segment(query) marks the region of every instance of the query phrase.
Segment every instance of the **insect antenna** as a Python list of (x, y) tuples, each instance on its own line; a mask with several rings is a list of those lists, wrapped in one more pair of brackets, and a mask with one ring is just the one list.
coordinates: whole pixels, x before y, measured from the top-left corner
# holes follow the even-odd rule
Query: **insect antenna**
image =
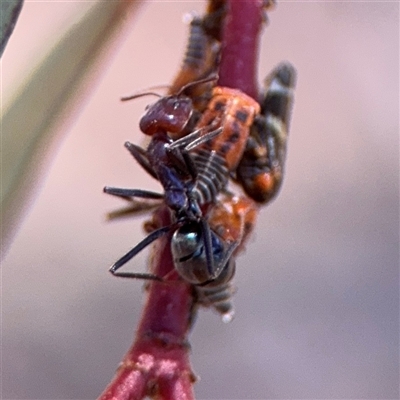
[(150, 95), (152, 95), (160, 98), (163, 97), (163, 96), (155, 92), (140, 92), (142, 93), (133, 94), (135, 95), (125, 96), (120, 98), (121, 101), (127, 101), (142, 97)]
[(207, 82), (217, 81), (219, 77), (218, 74), (215, 74), (208, 77), (191, 82), (190, 82), (183, 86), (181, 88), (176, 95), (177, 96), (179, 96), (183, 94), (185, 90), (186, 90), (189, 88), (198, 84), (209, 83)]
[[(175, 96), (179, 96), (183, 94), (183, 92), (189, 88), (198, 84), (206, 83), (217, 80), (219, 76), (215, 74), (206, 78), (191, 82), (183, 86)], [(145, 91), (147, 92), (141, 92), (128, 96), (124, 96), (119, 99), (122, 101), (127, 101), (131, 100), (150, 95), (162, 98), (163, 96), (158, 93), (149, 91)], [(155, 86), (148, 88), (151, 89), (168, 88), (171, 86), (167, 85), (157, 85), (159, 86)]]

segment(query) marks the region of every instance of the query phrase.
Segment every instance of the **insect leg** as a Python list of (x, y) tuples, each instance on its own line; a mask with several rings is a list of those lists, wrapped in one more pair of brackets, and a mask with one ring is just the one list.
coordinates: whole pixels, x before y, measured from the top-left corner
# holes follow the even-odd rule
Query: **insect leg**
[(124, 198), (129, 199), (133, 197), (136, 197), (148, 199), (154, 199), (156, 200), (165, 198), (164, 197), (164, 195), (159, 193), (140, 189), (130, 189), (111, 187), (106, 186), (103, 190), (105, 193)]
[(146, 151), (140, 147), (127, 141), (126, 143), (125, 141), (125, 146), (138, 163), (141, 165), (144, 170), (150, 174), (153, 178), (158, 179), (157, 175), (153, 169), (147, 155)]
[[(113, 275), (116, 275), (116, 271), (124, 265), (129, 261), (142, 250), (154, 241), (168, 232), (171, 228), (171, 226), (165, 226), (153, 232), (140, 242), (132, 249), (122, 257), (113, 264), (109, 270)], [(137, 273), (132, 273), (131, 277), (133, 278), (137, 277)], [(124, 273), (124, 277), (129, 277), (129, 273)]]
[(218, 267), (217, 270), (217, 275), (219, 275), (219, 274), (229, 261), (233, 253), (238, 246), (240, 242), (238, 241), (236, 241), (229, 244), (228, 247), (225, 252), (224, 257), (220, 262)]
[[(200, 137), (201, 132), (205, 129), (201, 128), (193, 132), (188, 135), (176, 140), (168, 146), (168, 149), (170, 156), (177, 167), (179, 167), (183, 171), (187, 171), (194, 180), (196, 179), (197, 175), (197, 169), (195, 164), (188, 152), (190, 150), (215, 136), (221, 132), (214, 131)], [(179, 148), (179, 152), (177, 151)]]
[(204, 129), (205, 128), (201, 128), (194, 131), (189, 134), (178, 139), (174, 141), (168, 145), (168, 149), (171, 150), (177, 148), (181, 148), (185, 147), (196, 139), (198, 139)]
[(193, 159), (189, 153), (189, 151), (220, 134), (222, 132), (222, 128), (217, 128), (219, 129), (214, 130), (194, 140), (188, 144), (182, 149), (181, 154), (186, 164), (188, 170), (190, 174), (194, 180), (198, 177), (198, 169)]
[(148, 214), (149, 211), (153, 210), (161, 204), (159, 202), (137, 201), (133, 200), (129, 198), (126, 198), (131, 204), (125, 207), (117, 209), (106, 214), (106, 219), (109, 221), (113, 221), (119, 219), (125, 218), (131, 216), (136, 216), (144, 213)]
[(214, 264), (213, 249), (212, 244), (211, 231), (210, 227), (208, 223), (205, 219), (201, 218), (200, 222), (203, 235), (204, 243), (204, 249), (206, 258), (207, 268), (210, 277), (213, 279), (217, 276), (214, 270)]
[(125, 278), (135, 279), (148, 280), (162, 281), (164, 280), (160, 277), (156, 275), (148, 273), (144, 273), (124, 272), (113, 272), (111, 271), (113, 275), (113, 276)]

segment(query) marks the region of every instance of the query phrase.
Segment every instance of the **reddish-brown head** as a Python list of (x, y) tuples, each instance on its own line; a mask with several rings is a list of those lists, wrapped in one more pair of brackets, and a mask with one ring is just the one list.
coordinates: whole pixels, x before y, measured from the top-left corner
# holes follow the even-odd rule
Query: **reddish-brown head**
[(174, 95), (160, 98), (158, 101), (149, 107), (141, 119), (139, 125), (142, 132), (148, 135), (152, 135), (158, 131), (162, 130), (174, 134), (178, 134), (185, 128), (193, 112), (193, 105), (191, 99), (185, 96)]

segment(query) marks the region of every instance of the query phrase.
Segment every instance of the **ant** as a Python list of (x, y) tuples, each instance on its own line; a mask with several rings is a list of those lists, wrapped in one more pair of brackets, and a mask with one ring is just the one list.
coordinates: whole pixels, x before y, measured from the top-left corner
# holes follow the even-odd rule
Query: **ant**
[[(152, 233), (112, 266), (110, 270), (113, 274), (140, 251), (166, 232), (180, 228), (184, 225), (194, 231), (199, 230), (203, 232), (204, 246), (207, 263), (207, 271), (203, 271), (203, 278), (193, 269), (197, 276), (197, 283), (201, 284), (207, 282), (202, 278), (215, 279), (224, 267), (224, 262), (218, 262), (214, 265), (217, 241), (214, 237), (202, 213), (201, 206), (215, 203), (217, 195), (225, 188), (231, 171), (235, 168), (243, 151), (250, 126), (255, 116), (259, 111), (259, 105), (254, 100), (237, 90), (226, 88), (214, 88), (211, 102), (197, 125), (198, 130), (177, 140), (170, 138), (180, 134), (190, 120), (193, 110), (192, 100), (180, 93), (187, 87), (183, 87), (179, 93), (161, 98), (147, 109), (139, 124), (142, 131), (152, 137), (147, 150), (128, 142), (124, 145), (141, 166), (152, 176), (160, 181), (164, 189), (164, 194), (135, 189), (103, 188), (106, 193), (126, 198), (137, 197), (152, 199), (164, 199), (165, 203), (175, 214), (176, 222), (168, 227), (163, 227)], [(223, 261), (227, 260), (235, 247), (234, 242), (226, 251)], [(216, 78), (208, 78), (190, 84), (197, 84)], [(201, 145), (201, 147), (189, 155), (189, 151)], [(123, 100), (139, 97), (135, 95)], [(215, 130), (209, 130), (218, 126)]]
[[(154, 231), (120, 259), (109, 269), (114, 276), (151, 279), (161, 279), (150, 274), (122, 273), (116, 271), (148, 245), (166, 233), (173, 231), (176, 236), (192, 234), (193, 235), (201, 234), (206, 262), (201, 264), (200, 268), (194, 268), (188, 273), (185, 268), (177, 268), (178, 273), (187, 281), (194, 284), (204, 284), (219, 276), (237, 245), (237, 243), (229, 243), (226, 247), (212, 230), (203, 215), (201, 207), (205, 205), (202, 201), (201, 191), (198, 187), (202, 176), (196, 175), (195, 165), (190, 158), (188, 151), (221, 132), (220, 128), (200, 137), (199, 130), (176, 141), (170, 139), (165, 131), (160, 131), (154, 134), (146, 152), (134, 144), (127, 142), (125, 146), (144, 169), (161, 181), (164, 188), (164, 194), (137, 189), (124, 189), (108, 187), (103, 188), (106, 193), (125, 198), (138, 197), (148, 199), (164, 199), (165, 203), (174, 214), (176, 220), (171, 225), (162, 227)], [(179, 240), (172, 238), (173, 243)]]
[[(176, 221), (172, 225), (158, 229), (149, 235), (113, 265), (110, 270), (113, 275), (127, 277), (145, 277), (141, 274), (127, 273), (120, 273), (116, 271), (131, 259), (144, 248), (155, 240), (168, 232), (186, 228), (202, 230), (204, 238), (204, 246), (206, 258), (206, 271), (200, 272), (195, 280), (199, 285), (217, 277), (225, 265), (236, 245), (235, 243), (231, 244), (226, 251), (224, 257), (218, 259), (217, 266), (214, 262), (215, 247), (220, 245), (218, 238), (213, 233), (203, 215), (200, 206), (204, 205), (202, 191), (199, 183), (203, 176), (217, 173), (218, 177), (226, 175), (223, 170), (210, 172), (202, 171), (202, 175), (197, 173), (195, 164), (191, 159), (188, 152), (193, 148), (221, 133), (221, 129), (216, 129), (200, 137), (201, 130), (196, 131), (189, 135), (174, 141), (168, 136), (164, 121), (168, 126), (168, 131), (173, 132), (182, 128), (182, 119), (179, 115), (176, 120), (171, 121), (166, 117), (166, 113), (160, 113), (158, 132), (152, 133), (152, 139), (146, 151), (128, 141), (125, 146), (142, 167), (152, 176), (159, 179), (164, 189), (164, 194), (161, 194), (139, 189), (124, 189), (108, 187), (103, 188), (106, 193), (125, 198), (139, 197), (150, 199), (163, 199), (170, 210), (174, 212)], [(183, 115), (190, 116), (187, 112), (188, 108), (178, 108), (174, 110), (183, 111)], [(152, 116), (155, 109), (150, 107), (149, 111)], [(179, 95), (175, 97), (179, 103), (180, 99)], [(150, 117), (146, 112), (144, 118)], [(160, 100), (167, 100), (168, 105), (168, 97)], [(152, 123), (149, 129), (153, 129)], [(155, 278), (147, 276), (151, 279)]]
[(261, 102), (261, 112), (255, 119), (248, 138), (243, 156), (236, 170), (236, 180), (240, 183), (247, 195), (259, 203), (266, 203), (272, 200), (278, 193), (282, 183), (284, 164), (286, 156), (286, 146), (289, 129), (289, 125), (293, 100), (293, 92), (296, 80), (296, 71), (292, 65), (286, 62), (278, 65), (268, 76), (265, 81), (266, 89), (264, 98)]

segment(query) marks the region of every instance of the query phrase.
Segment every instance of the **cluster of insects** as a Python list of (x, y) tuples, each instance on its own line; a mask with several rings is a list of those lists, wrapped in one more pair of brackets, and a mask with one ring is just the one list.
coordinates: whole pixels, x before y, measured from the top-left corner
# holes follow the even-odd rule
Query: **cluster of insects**
[[(114, 276), (164, 281), (168, 279), (149, 273), (124, 272), (120, 269), (147, 246), (165, 234), (171, 234), (170, 244), (175, 269), (181, 278), (194, 287), (197, 304), (212, 307), (222, 315), (224, 321), (231, 321), (233, 314), (231, 299), (234, 290), (231, 282), (234, 275), (236, 254), (242, 248), (253, 228), (259, 205), (268, 203), (276, 196), (281, 185), (286, 154), (286, 146), (296, 73), (289, 63), (279, 64), (266, 78), (264, 91), (260, 99), (256, 101), (239, 90), (217, 86), (217, 78), (220, 47), (220, 22), (223, 17), (223, 7), (217, 7), (202, 18), (193, 17), (190, 26), (189, 42), (182, 67), (169, 90), (170, 95), (162, 96), (147, 108), (139, 123), (141, 131), (150, 137), (150, 142), (146, 150), (129, 142), (125, 142), (125, 147), (144, 170), (161, 183), (163, 194), (146, 190), (105, 187), (104, 192), (127, 199), (157, 200), (170, 210), (172, 223), (168, 226), (151, 226), (146, 237), (111, 266), (110, 271)], [(245, 194), (237, 195), (230, 192), (229, 182), (235, 182)], [(142, 93), (122, 100), (128, 100), (150, 93)]]

